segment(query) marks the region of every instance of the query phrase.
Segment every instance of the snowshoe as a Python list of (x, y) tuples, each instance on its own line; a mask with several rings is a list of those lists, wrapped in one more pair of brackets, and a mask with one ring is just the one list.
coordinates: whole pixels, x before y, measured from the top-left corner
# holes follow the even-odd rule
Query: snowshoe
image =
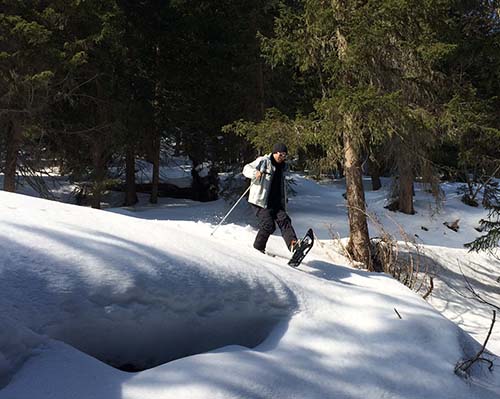
[(313, 230), (309, 229), (303, 238), (298, 243), (294, 248), (293, 254), (291, 258), (288, 263), (288, 265), (295, 268), (299, 266), (307, 254), (313, 246), (314, 242), (314, 237)]

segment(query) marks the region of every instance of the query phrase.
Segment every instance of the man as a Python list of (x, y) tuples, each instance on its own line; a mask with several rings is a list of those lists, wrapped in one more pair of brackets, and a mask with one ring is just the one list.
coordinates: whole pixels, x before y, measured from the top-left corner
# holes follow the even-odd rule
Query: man
[(251, 179), (251, 187), (248, 201), (254, 207), (256, 215), (259, 220), (259, 230), (256, 236), (253, 246), (258, 250), (264, 253), (269, 236), (274, 232), (277, 223), (281, 231), (282, 236), (289, 250), (293, 252), (297, 244), (297, 237), (292, 225), (290, 217), (286, 214), (286, 191), (285, 180), (287, 149), (286, 145), (282, 143), (278, 143), (273, 146), (272, 153), (259, 157), (254, 161), (244, 166), (243, 172), (244, 176)]

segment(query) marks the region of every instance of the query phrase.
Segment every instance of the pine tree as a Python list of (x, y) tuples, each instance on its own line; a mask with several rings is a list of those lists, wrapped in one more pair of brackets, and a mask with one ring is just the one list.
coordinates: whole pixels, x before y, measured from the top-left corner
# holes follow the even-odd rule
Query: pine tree
[(58, 3), (58, 10), (64, 17), (61, 22), (60, 40), (64, 42), (64, 48), (74, 55), (62, 62), (60, 73), (66, 77), (66, 83), (60, 94), (60, 100), (54, 103), (51, 108), (52, 114), (53, 147), (62, 149), (66, 170), (74, 180), (82, 182), (91, 195), (91, 205), (96, 208), (100, 207), (102, 195), (109, 182), (107, 171), (108, 164), (121, 146), (124, 109), (126, 105), (127, 91), (123, 81), (126, 51), (123, 35), (125, 23), (123, 13), (115, 1), (105, 2), (88, 0), (84, 2), (75, 1), (68, 4)]
[[(424, 131), (425, 124), (431, 117), (425, 107), (429, 97), (427, 91), (433, 80), (427, 66), (434, 59), (426, 60), (421, 47), (426, 42), (425, 50), (434, 43), (438, 47), (434, 51), (442, 50), (425, 31), (426, 22), (425, 15), (431, 10), (413, 2), (376, 1), (359, 2), (307, 0), (283, 5), (275, 26), (275, 37), (264, 41), (264, 49), (274, 64), (291, 58), (300, 72), (314, 71), (322, 94), (315, 102), (315, 113), (311, 115), (313, 119), (328, 126), (322, 133), (318, 141), (326, 145), (327, 154), (339, 154), (335, 148), (340, 141), (342, 147), (347, 188), (347, 201), (350, 231), (349, 249), (355, 259), (364, 262), (370, 269), (371, 258), (362, 179), (361, 163), (366, 143), (383, 141), (389, 136), (397, 137), (400, 147), (413, 137), (417, 129)], [(407, 160), (400, 165), (408, 165), (405, 178), (412, 181), (411, 163)]]
[(454, 57), (449, 60), (449, 68), (454, 79), (450, 80), (450, 99), (446, 104), (441, 120), (443, 127), (449, 132), (446, 145), (457, 154), (455, 158), (446, 165), (458, 171), (459, 178), (467, 183), (467, 188), (462, 200), (467, 204), (477, 206), (476, 197), (484, 183), (498, 172), (500, 165), (500, 148), (498, 144), (500, 137), (500, 71), (500, 1), (475, 1), (474, 12), (464, 13), (457, 24), (461, 33), (457, 38), (458, 49)]
[[(449, 119), (459, 143), (459, 164), (467, 172), (472, 171), (475, 176), (480, 178), (482, 173), (487, 178), (497, 177), (500, 169), (500, 98), (498, 94), (500, 90), (500, 1), (485, 1), (481, 10), (474, 18), (475, 24), (469, 24), (469, 40), (463, 43), (468, 51), (469, 57), (461, 62), (468, 62), (466, 72), (474, 84), (473, 89), (469, 86), (462, 91), (463, 95), (454, 99), (450, 106), (454, 111)], [(480, 219), (480, 230), (487, 233), (464, 246), (474, 251), (487, 250), (493, 251), (498, 249), (500, 242), (500, 205), (498, 187), (485, 184), (483, 194), (483, 204), (489, 211), (488, 219)]]
[(4, 191), (15, 191), (18, 157), (20, 150), (38, 130), (38, 123), (52, 96), (51, 87), (53, 83), (59, 58), (63, 49), (55, 47), (53, 41), (53, 35), (57, 27), (57, 16), (50, 7), (46, 7), (43, 1), (35, 1), (30, 3), (8, 0), (1, 0), (0, 5), (0, 81), (0, 125), (2, 129), (0, 136), (2, 144), (2, 153), (5, 160), (3, 169), (4, 173)]
[(465, 244), (465, 247), (472, 251), (483, 251), (487, 250), (494, 252), (495, 248), (497, 251), (500, 244), (500, 205), (497, 200), (497, 204), (488, 206), (489, 210), (488, 219), (480, 219), (480, 230), (486, 232), (486, 233), (470, 243)]
[(354, 258), (370, 265), (369, 241), (361, 173), (362, 155), (372, 152), (371, 148), (386, 148), (385, 154), (393, 161), (398, 177), (398, 209), (406, 213), (413, 213), (413, 183), (419, 164), (428, 165), (427, 154), (442, 136), (440, 116), (443, 112), (443, 105), (454, 96), (449, 87), (450, 69), (448, 64), (460, 48), (462, 23), (468, 15), (473, 15), (484, 2), (478, 1), (463, 4), (452, 1), (341, 1), (304, 0), (300, 1), (282, 1), (273, 36), (263, 40), (264, 53), (273, 65), (291, 61), (302, 78), (310, 79), (312, 73), (320, 94), (313, 100), (314, 112), (296, 118), (290, 131), (298, 137), (294, 141), (303, 144), (321, 144), (327, 157), (338, 157), (340, 144), (343, 156), (347, 187), (347, 202), (351, 235), (349, 248)]
[[(350, 95), (357, 84), (356, 71), (352, 61), (353, 47), (349, 37), (352, 13), (356, 8), (350, 8), (342, 2), (302, 1), (304, 2), (294, 2), (289, 5), (282, 4), (280, 15), (275, 24), (275, 37), (263, 41), (265, 52), (272, 63), (277, 64), (291, 59), (299, 71), (305, 72), (314, 71), (322, 94), (315, 102), (315, 120), (322, 120), (333, 129), (325, 136), (340, 137), (344, 147), (344, 169), (346, 177), (348, 210), (350, 233), (349, 249), (355, 259), (363, 262), (371, 269), (371, 259), (369, 251), (369, 238), (366, 218), (364, 194), (362, 187), (361, 166), (361, 145), (363, 133), (360, 128), (358, 112), (350, 107)], [(335, 145), (338, 141), (326, 139), (327, 147)], [(340, 94), (347, 94), (342, 100)]]

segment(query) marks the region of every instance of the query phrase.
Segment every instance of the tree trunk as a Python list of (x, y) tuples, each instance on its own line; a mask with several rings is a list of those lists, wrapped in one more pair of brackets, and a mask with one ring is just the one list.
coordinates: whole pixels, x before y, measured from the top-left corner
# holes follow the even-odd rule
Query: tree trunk
[(135, 173), (135, 153), (133, 145), (128, 145), (126, 155), (126, 189), (124, 206), (130, 206), (136, 204), (138, 200), (136, 192)]
[(161, 141), (159, 136), (159, 132), (154, 131), (152, 140), (153, 152), (152, 151), (153, 157), (152, 185), (150, 200), (150, 203), (154, 204), (158, 204), (158, 188), (159, 182), (160, 160), (160, 147)]
[(203, 194), (202, 192), (203, 188), (199, 174), (197, 171), (197, 167), (199, 164), (198, 160), (191, 155), (190, 154), (190, 159), (192, 163), (192, 168), (191, 172), (192, 180), (191, 187), (192, 195), (192, 199), (195, 201), (201, 201), (202, 199)]
[(265, 112), (264, 95), (264, 76), (262, 63), (259, 57), (257, 57), (256, 64), (256, 81), (257, 89), (256, 108), (256, 112), (257, 120), (263, 120)]
[(95, 209), (100, 209), (101, 207), (102, 194), (104, 190), (104, 183), (106, 171), (103, 147), (102, 143), (98, 140), (94, 140), (92, 147), (93, 147), (92, 151), (93, 169), (94, 167), (93, 176), (93, 183), (92, 190), (91, 207)]
[(372, 190), (374, 191), (378, 191), (382, 186), (380, 176), (377, 174), (372, 173), (371, 176), (372, 186)]
[(265, 114), (264, 93), (264, 74), (261, 53), (261, 45), (260, 40), (256, 37), (259, 31), (258, 16), (258, 9), (255, 7), (250, 16), (250, 28), (254, 39), (252, 45), (255, 69), (255, 93), (248, 93), (251, 97), (250, 102), (254, 104), (250, 113), (254, 120), (259, 121), (263, 119)]
[(403, 213), (408, 214), (414, 214), (413, 199), (413, 193), (414, 195), (413, 186), (413, 174), (412, 167), (411, 163), (402, 158), (398, 162), (399, 175), (398, 196), (398, 210)]
[(180, 130), (177, 130), (175, 134), (175, 138), (174, 155), (175, 157), (179, 157), (180, 156), (181, 144), (182, 136)]
[[(348, 217), (350, 233), (349, 241), (347, 249), (352, 256), (354, 260), (364, 263), (369, 271), (373, 271), (373, 264), (371, 259), (370, 242), (366, 214), (365, 200), (362, 176), (362, 165), (359, 145), (356, 144), (354, 138), (357, 136), (362, 135), (362, 131), (357, 131), (355, 124), (354, 115), (348, 113), (344, 113), (344, 130), (343, 135), (344, 157), (344, 172), (346, 179)], [(347, 52), (348, 46), (346, 38), (340, 27), (337, 27), (336, 32), (339, 59), (344, 62), (347, 57)], [(343, 77), (344, 83), (348, 87), (352, 87), (354, 78), (352, 71), (346, 71)], [(345, 1), (339, 1), (333, 5), (338, 8), (340, 21), (346, 17), (342, 15), (346, 8)]]
[(256, 50), (257, 51), (255, 63), (256, 67), (256, 94), (255, 103), (256, 101), (255, 112), (256, 120), (259, 121), (263, 119), (265, 114), (264, 93), (264, 73), (263, 69), (262, 60), (260, 56), (260, 45), (261, 44), (257, 43)]
[(371, 177), (372, 185), (372, 190), (375, 191), (379, 190), (382, 186), (380, 176), (380, 168), (376, 161), (369, 157), (368, 160), (368, 165), (369, 173)]
[(18, 155), (20, 149), (21, 139), (21, 129), (16, 123), (11, 121), (8, 125), (7, 139), (6, 152), (6, 159), (4, 173), (4, 181), (3, 190), (11, 192), (15, 192), (16, 184), (16, 171)]
[(348, 216), (350, 235), (348, 249), (354, 260), (359, 261), (364, 263), (369, 271), (373, 271), (373, 267), (371, 259), (369, 234), (366, 215), (365, 200), (362, 181), (361, 162), (359, 151), (351, 138), (352, 130), (352, 116), (346, 116), (346, 126), (347, 130), (344, 134), (344, 148), (345, 166), (344, 170), (346, 178)]
[[(150, 203), (154, 204), (158, 204), (159, 182), (161, 148), (161, 132), (156, 123), (153, 123), (151, 130), (151, 139), (153, 164), (152, 177), (152, 185), (150, 199)], [(154, 102), (157, 103), (161, 95), (161, 81), (160, 77), (162, 74), (160, 70), (161, 68), (161, 55), (160, 42), (155, 42), (155, 67), (153, 76), (155, 77), (154, 94)]]

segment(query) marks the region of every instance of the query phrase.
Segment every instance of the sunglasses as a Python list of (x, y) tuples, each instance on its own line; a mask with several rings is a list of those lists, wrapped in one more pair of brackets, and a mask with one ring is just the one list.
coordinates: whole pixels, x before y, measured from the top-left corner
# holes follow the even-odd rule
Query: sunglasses
[(287, 153), (283, 152), (278, 152), (279, 157), (282, 158), (287, 158)]

